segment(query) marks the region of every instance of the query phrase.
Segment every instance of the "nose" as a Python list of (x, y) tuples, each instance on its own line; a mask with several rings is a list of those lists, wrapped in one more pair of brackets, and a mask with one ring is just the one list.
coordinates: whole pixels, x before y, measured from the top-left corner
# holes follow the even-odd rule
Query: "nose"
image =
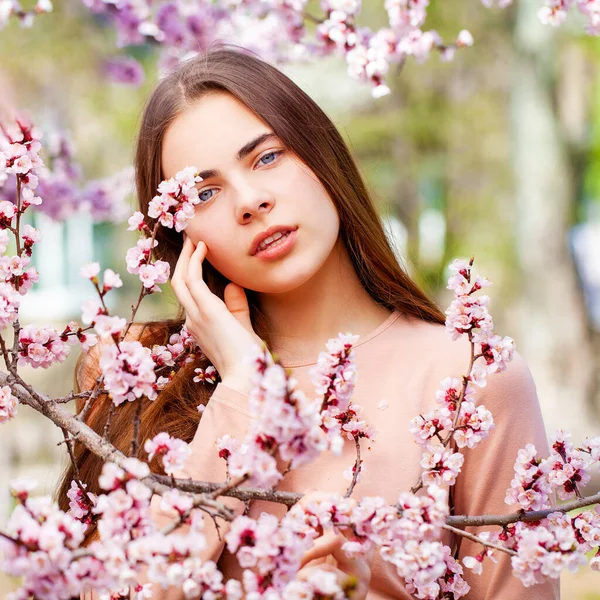
[(244, 224), (249, 222), (254, 218), (260, 215), (268, 214), (272, 209), (275, 203), (272, 194), (261, 186), (254, 186), (247, 183), (237, 189), (236, 213), (236, 218), (240, 224)]

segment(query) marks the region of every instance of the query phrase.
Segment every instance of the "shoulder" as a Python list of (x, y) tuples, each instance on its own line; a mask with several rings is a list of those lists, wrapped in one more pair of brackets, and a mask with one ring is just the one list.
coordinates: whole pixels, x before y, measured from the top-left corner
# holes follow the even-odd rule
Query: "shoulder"
[[(411, 359), (420, 360), (426, 381), (426, 388), (430, 399), (434, 396), (442, 380), (449, 376), (459, 378), (467, 374), (472, 354), (471, 344), (466, 336), (453, 340), (444, 325), (411, 319), (407, 330), (412, 350)], [(515, 351), (505, 370), (488, 376), (486, 386), (482, 388), (475, 386), (479, 402), (494, 405), (501, 408), (505, 406), (507, 401), (518, 398), (519, 403), (537, 402), (536, 389), (528, 364), (519, 352)]]

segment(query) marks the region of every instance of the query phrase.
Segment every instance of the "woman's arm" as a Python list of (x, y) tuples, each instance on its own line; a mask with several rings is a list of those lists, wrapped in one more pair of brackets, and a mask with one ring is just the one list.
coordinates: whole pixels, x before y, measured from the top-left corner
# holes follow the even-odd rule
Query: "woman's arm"
[[(503, 514), (516, 511), (519, 507), (505, 504), (504, 498), (514, 474), (514, 465), (518, 451), (528, 443), (533, 443), (543, 458), (550, 452), (534, 383), (526, 363), (519, 354), (515, 353), (514, 358), (505, 372), (489, 376), (487, 386), (483, 388), (477, 388), (477, 401), (491, 411), (496, 425), (487, 439), (474, 449), (464, 449), (465, 462), (454, 489), (455, 495), (455, 515)], [(512, 573), (510, 555), (496, 551), (497, 565), (487, 557), (483, 564), (483, 574), (475, 575), (466, 568), (465, 577), (472, 589), (468, 597), (473, 600), (555, 600), (559, 598), (559, 584), (557, 580), (527, 588)], [(481, 552), (482, 546), (462, 538), (459, 557), (474, 556)], [(484, 528), (466, 528), (472, 533), (482, 532)], [(498, 527), (489, 529), (498, 531)]]

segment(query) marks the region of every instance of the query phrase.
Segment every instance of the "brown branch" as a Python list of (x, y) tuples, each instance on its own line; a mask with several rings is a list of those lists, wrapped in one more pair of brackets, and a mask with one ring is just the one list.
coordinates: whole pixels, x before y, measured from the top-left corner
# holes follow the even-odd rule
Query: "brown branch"
[[(119, 466), (127, 457), (85, 424), (77, 419), (74, 415), (45, 395), (38, 393), (39, 400), (31, 395), (24, 387), (12, 380), (11, 376), (0, 371), (0, 386), (10, 385), (12, 394), (22, 403), (29, 406), (68, 432), (87, 448), (106, 462), (113, 462)], [(155, 493), (159, 495), (174, 487), (184, 492), (204, 495), (202, 504), (232, 514), (228, 508), (215, 500), (215, 494), (236, 498), (243, 501), (260, 500), (275, 502), (290, 506), (299, 501), (303, 494), (252, 488), (237, 489), (231, 486), (212, 482), (195, 481), (191, 479), (172, 479), (163, 475), (151, 474), (142, 481)], [(504, 515), (487, 515), (475, 516), (459, 515), (447, 517), (446, 524), (456, 527), (481, 527), (493, 525), (505, 526), (518, 521), (539, 521), (553, 512), (566, 512), (600, 503), (600, 492), (594, 495), (566, 503), (554, 508), (527, 512), (520, 511)]]
[(110, 405), (106, 422), (103, 431), (102, 437), (106, 439), (108, 439), (107, 437), (111, 421), (115, 411), (115, 406), (113, 402), (111, 402)]
[(358, 436), (354, 436), (354, 440), (355, 444), (357, 457), (355, 463), (353, 470), (353, 475), (352, 480), (343, 498), (349, 498), (352, 494), (359, 477), (361, 469), (361, 465), (362, 461), (361, 458), (360, 441)]
[(103, 375), (100, 375), (96, 380), (96, 382), (91, 394), (87, 400), (82, 410), (77, 414), (76, 418), (82, 422), (84, 422), (88, 412), (96, 399), (103, 393), (107, 393), (107, 391), (102, 389)]
[(7, 349), (5, 341), (2, 335), (0, 335), (0, 346), (3, 358), (7, 369), (10, 369), (11, 361), (8, 349)]
[(600, 491), (594, 495), (571, 501), (560, 505), (556, 507), (537, 511), (519, 511), (503, 515), (493, 515), (471, 516), (462, 515), (450, 516), (446, 519), (446, 524), (457, 526), (466, 526), (481, 527), (495, 525), (506, 526), (518, 521), (532, 522), (539, 521), (545, 518), (550, 514), (554, 512), (560, 512), (565, 513), (569, 511), (594, 505), (600, 503)]
[(461, 529), (460, 529), (447, 524), (443, 525), (443, 529), (447, 530), (457, 535), (459, 535), (482, 545), (499, 551), (504, 552), (512, 556), (517, 556), (517, 552), (502, 546), (498, 545), (482, 540), (478, 537)]

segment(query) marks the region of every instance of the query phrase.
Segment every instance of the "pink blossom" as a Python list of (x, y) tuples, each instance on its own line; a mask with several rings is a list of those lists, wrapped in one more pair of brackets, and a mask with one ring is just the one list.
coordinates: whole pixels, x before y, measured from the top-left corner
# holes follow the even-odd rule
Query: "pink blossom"
[(100, 300), (96, 297), (85, 301), (82, 307), (82, 322), (87, 325), (93, 325), (96, 321), (99, 315), (104, 315), (104, 309)]
[(112, 337), (114, 338), (121, 335), (127, 323), (126, 319), (116, 316), (98, 315), (95, 319), (95, 329), (99, 336), (104, 339)]
[(153, 388), (156, 378), (153, 361), (150, 354), (150, 350), (137, 341), (121, 341), (118, 348), (113, 344), (106, 344), (103, 349), (100, 364), (104, 378), (104, 385), (111, 395), (113, 403), (117, 406), (126, 401), (132, 401), (145, 395), (150, 400), (156, 399), (156, 392)]
[(154, 291), (161, 291), (155, 287), (159, 284), (165, 283), (168, 279), (170, 269), (169, 264), (164, 261), (157, 261), (154, 263), (141, 265), (138, 271), (140, 279), (145, 288), (150, 288)]
[(18, 400), (12, 395), (10, 386), (3, 386), (0, 390), (0, 423), (3, 423), (15, 417), (17, 413)]
[(470, 402), (464, 402), (461, 404), (460, 415), (456, 429), (453, 435), (455, 441), (459, 448), (473, 448), (486, 438), (495, 425), (493, 419), (492, 414), (484, 406), (480, 405), (476, 407)]
[(9, 232), (5, 229), (0, 229), (0, 254), (4, 254), (9, 244), (10, 240)]
[(574, 448), (570, 435), (558, 429), (551, 442), (551, 452), (546, 462), (548, 466), (547, 478), (549, 483), (553, 488), (557, 488), (559, 499), (566, 500), (575, 496), (579, 486), (584, 486), (590, 481), (589, 468), (589, 458), (586, 453)]
[(150, 238), (142, 238), (137, 241), (136, 246), (129, 249), (126, 254), (127, 271), (131, 274), (138, 274), (141, 265), (148, 262), (150, 258), (151, 248), (158, 246), (158, 241)]
[(17, 312), (20, 304), (20, 296), (10, 284), (0, 282), (0, 328), (4, 328), (8, 325), (12, 324), (17, 316)]
[(158, 187), (158, 195), (151, 200), (148, 209), (148, 217), (158, 220), (163, 227), (172, 228), (179, 232), (185, 229), (188, 223), (194, 216), (194, 206), (199, 203), (198, 191), (195, 185), (202, 179), (196, 175), (197, 171), (196, 167), (186, 167), (173, 178), (161, 182)]
[[(508, 336), (503, 337), (496, 335), (488, 335), (485, 339), (481, 341), (481, 351), (486, 362), (487, 366), (487, 372), (490, 374), (497, 372), (503, 372), (506, 368), (508, 362), (512, 361), (514, 353), (515, 347), (514, 341)], [(479, 341), (475, 337), (475, 342)]]
[(93, 280), (97, 277), (100, 271), (100, 266), (98, 262), (93, 262), (85, 265), (81, 268), (80, 272), (81, 276), (88, 279)]
[(197, 368), (194, 371), (195, 375), (193, 378), (193, 382), (201, 383), (199, 382), (213, 384), (217, 381), (218, 374), (214, 366), (211, 365), (205, 368), (207, 369)]
[(70, 352), (70, 347), (66, 340), (62, 339), (58, 331), (49, 326), (38, 327), (33, 325), (27, 325), (20, 330), (19, 335), (18, 365), (24, 365), (28, 364), (34, 368), (48, 368), (56, 362), (62, 362), (66, 359)]
[(0, 201), (0, 227), (3, 229), (7, 227), (12, 227), (12, 221), (14, 217), (17, 212), (16, 206), (11, 202), (5, 200)]
[(123, 283), (121, 279), (119, 274), (110, 269), (105, 269), (103, 277), (103, 291), (104, 293), (114, 288), (122, 287)]
[(419, 415), (410, 421), (409, 430), (419, 444), (426, 445), (434, 438), (442, 439), (448, 431), (452, 428), (453, 422), (452, 414), (447, 407), (439, 407), (424, 415)]
[(600, 548), (600, 505), (596, 505), (589, 510), (585, 510), (572, 518), (572, 524), (576, 532), (578, 539), (582, 546), (582, 550), (587, 552), (594, 548)]
[(420, 464), (425, 470), (422, 475), (423, 483), (427, 485), (433, 484), (438, 485), (445, 484), (452, 485), (456, 482), (456, 478), (460, 472), (465, 457), (459, 452), (454, 453), (450, 450), (444, 450), (440, 448), (430, 447), (423, 452)]
[(564, 568), (575, 571), (586, 562), (584, 551), (578, 546), (575, 532), (571, 523), (571, 517), (562, 513), (556, 512), (551, 514), (537, 525), (532, 527), (520, 522), (516, 524), (516, 533), (518, 554), (511, 559), (514, 574), (528, 587), (543, 582), (546, 577), (557, 579)]
[(240, 441), (228, 434), (225, 434), (217, 439), (216, 444), (218, 451), (218, 456), (223, 459), (227, 460), (231, 454), (240, 450), (241, 446)]
[(472, 46), (474, 42), (472, 35), (469, 31), (465, 30), (461, 30), (457, 38), (457, 42), (456, 42), (458, 46)]
[(171, 489), (164, 493), (161, 498), (161, 502), (160, 506), (162, 510), (167, 511), (171, 510), (176, 511), (180, 516), (190, 511), (193, 506), (193, 499), (190, 495), (182, 493), (177, 489)]
[(141, 212), (137, 211), (127, 220), (129, 225), (128, 230), (132, 230), (143, 231), (146, 227), (144, 215)]
[(547, 480), (547, 475), (549, 468), (548, 463), (536, 457), (537, 452), (534, 444), (527, 444), (524, 449), (520, 449), (514, 466), (515, 476), (511, 482), (511, 486), (507, 491), (505, 500), (506, 504), (519, 504), (523, 510), (540, 510), (550, 507), (550, 495), (551, 489)]
[[(87, 492), (87, 496), (92, 503), (90, 506), (78, 485), (72, 479), (70, 488), (67, 494), (70, 501), (68, 514), (85, 523), (91, 522), (92, 514), (92, 510), (96, 503), (97, 496), (91, 492)], [(81, 486), (85, 489), (88, 485), (82, 482)]]
[(163, 454), (163, 464), (166, 475), (172, 475), (177, 471), (182, 470), (187, 460), (191, 454), (191, 448), (187, 443), (180, 439), (171, 437), (166, 432), (161, 432), (151, 439), (146, 440), (144, 447), (149, 456), (148, 458), (151, 462), (155, 455)]
[[(27, 256), (31, 256), (32, 250), (33, 245), (41, 240), (42, 236), (41, 232), (35, 228), (28, 224), (23, 227), (22, 233), (22, 237), (24, 244), (24, 250)], [(0, 230), (0, 253), (3, 253), (6, 249), (6, 245), (4, 245), (4, 249), (2, 249), (2, 233), (7, 234), (6, 230)]]

